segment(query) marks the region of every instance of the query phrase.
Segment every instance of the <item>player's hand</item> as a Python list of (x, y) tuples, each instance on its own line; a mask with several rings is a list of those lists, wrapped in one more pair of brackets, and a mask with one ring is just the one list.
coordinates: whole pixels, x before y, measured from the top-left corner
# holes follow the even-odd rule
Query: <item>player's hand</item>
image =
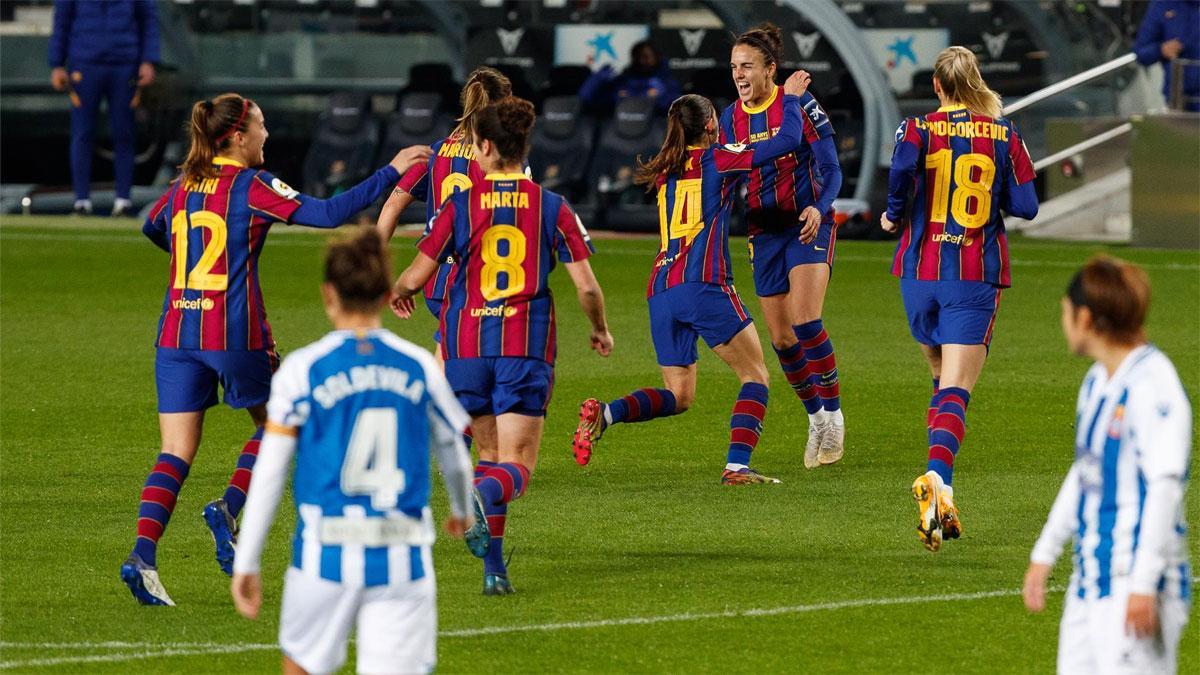
[(1126, 634), (1131, 634), (1139, 639), (1154, 636), (1158, 631), (1158, 623), (1156, 601), (1156, 597), (1152, 595), (1130, 594), (1128, 599), (1125, 623)]
[(803, 225), (798, 239), (803, 244), (808, 244), (815, 240), (819, 231), (822, 215), (814, 206), (807, 206), (801, 213), (799, 217), (799, 222)]
[(1052, 566), (1038, 563), (1031, 563), (1025, 575), (1022, 594), (1026, 608), (1032, 613), (1040, 613), (1045, 607), (1046, 584)]
[(415, 308), (415, 301), (413, 296), (408, 294), (406, 288), (402, 287), (398, 279), (392, 290), (392, 296), (389, 304), (394, 314), (398, 317), (404, 319), (410, 318)]
[(67, 87), (69, 79), (67, 70), (63, 67), (57, 67), (52, 70), (50, 80), (53, 88), (57, 91), (64, 91)]
[(156, 71), (154, 65), (149, 62), (144, 62), (140, 64), (138, 72), (137, 85), (140, 87), (146, 87), (153, 83), (156, 75)]
[(614, 341), (609, 331), (606, 329), (602, 331), (593, 330), (590, 340), (591, 344), (591, 348), (605, 358), (610, 355), (614, 345)]
[(799, 70), (794, 73), (785, 81), (784, 90), (785, 94), (789, 95), (800, 96), (806, 92), (808, 87), (811, 82), (811, 76), (807, 71)]
[(450, 536), (456, 539), (463, 539), (466, 530), (474, 524), (474, 519), (472, 515), (465, 518), (450, 516), (444, 521), (444, 530)]
[(1172, 39), (1161, 44), (1160, 49), (1163, 58), (1169, 60), (1173, 60), (1177, 58), (1183, 49), (1183, 45), (1181, 41), (1177, 39)]
[(257, 619), (261, 603), (261, 580), (259, 574), (234, 574), (231, 583), (231, 591), (236, 610), (244, 617), (252, 620)]
[(885, 232), (892, 233), (896, 232), (899, 224), (889, 219), (886, 212), (883, 213), (881, 213), (880, 222), (881, 227)]
[(422, 145), (413, 145), (405, 148), (399, 151), (388, 164), (400, 173), (404, 173), (407, 169), (415, 163), (429, 159), (432, 155), (432, 150), (430, 146)]

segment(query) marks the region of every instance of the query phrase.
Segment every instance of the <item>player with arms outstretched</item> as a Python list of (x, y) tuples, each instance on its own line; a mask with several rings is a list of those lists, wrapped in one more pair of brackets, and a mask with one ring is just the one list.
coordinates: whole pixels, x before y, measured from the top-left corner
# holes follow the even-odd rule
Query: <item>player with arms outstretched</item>
[(699, 336), (734, 372), (742, 383), (730, 420), (731, 434), (722, 484), (779, 483), (749, 467), (751, 455), (758, 442), (768, 400), (768, 376), (757, 331), (733, 284), (728, 242), (728, 228), (733, 196), (748, 173), (793, 151), (801, 136), (802, 99), (809, 77), (802, 70), (788, 79), (781, 128), (776, 136), (751, 146), (716, 145), (718, 120), (711, 102), (702, 96), (687, 95), (675, 100), (669, 108), (667, 135), (657, 156), (640, 166), (634, 180), (657, 192), (662, 245), (653, 265), (647, 293), (651, 320), (651, 334), (665, 388), (644, 388), (608, 403), (590, 397), (581, 404), (579, 424), (572, 443), (576, 462), (586, 466), (602, 434), (613, 424), (641, 422), (686, 412), (695, 395), (698, 357), (696, 342)]
[(587, 260), (593, 249), (582, 223), (562, 197), (537, 185), (522, 172), (535, 115), (532, 103), (510, 96), (483, 109), (474, 118), (470, 135), (476, 160), (486, 172), (485, 179), (463, 192), (452, 195), (435, 217), (429, 232), (418, 244), (419, 253), (396, 282), (393, 308), (400, 317), (411, 316), (414, 296), (435, 273), (438, 262), (451, 253), (459, 261), (440, 320), (446, 375), (460, 402), (472, 417), (471, 425), (479, 455), (476, 486), (487, 520), (467, 532), (468, 547), (484, 561), (484, 594), (497, 595), (513, 592), (501, 551), (508, 503), (522, 495), (536, 464), (553, 382), (556, 350), (554, 305), (547, 279), (557, 260), (563, 262), (577, 290), (579, 301), (591, 324), (591, 346), (606, 357), (614, 344), (607, 328), (602, 291)]
[(436, 659), (436, 601), (431, 547), (435, 534), (429, 504), (431, 485), (430, 454), (436, 455), (452, 509), (444, 529), (459, 538), (471, 523), (471, 467), (460, 433), (469, 421), (431, 354), (383, 329), (379, 314), (388, 300), (391, 280), (383, 244), (375, 233), (367, 230), (351, 240), (332, 244), (326, 253), (321, 297), (335, 331), (288, 356), (273, 379), (266, 432), (248, 495), (231, 588), (237, 611), (248, 618), (257, 618), (261, 602), (260, 557), (295, 457), (293, 492), (298, 521), (284, 587), (279, 631), (284, 673), (331, 673), (343, 666), (349, 634), (356, 631), (357, 673), (432, 672)]
[(274, 340), (266, 318), (257, 265), (270, 226), (277, 222), (334, 228), (378, 198), (411, 164), (429, 157), (429, 147), (407, 148), (356, 187), (327, 201), (302, 195), (265, 171), (252, 168), (264, 163), (263, 148), (268, 135), (262, 111), (252, 100), (230, 93), (194, 104), (191, 116), (191, 147), (180, 176), (153, 206), (142, 232), (170, 255), (168, 285), (159, 324), (155, 367), (162, 449), (141, 493), (135, 546), (119, 573), (137, 600), (144, 604), (173, 605), (157, 574), (156, 545), (166, 527), (200, 442), (205, 411), (218, 403), (218, 384), (229, 407), (247, 409), (257, 430), (244, 447), (224, 496), (206, 505), (203, 515), (215, 539), (217, 560), (225, 574), (230, 574), (237, 528), (236, 520), (244, 501), (261, 438), (272, 372), (277, 361)]
[[(811, 94), (805, 98), (802, 140), (793, 151), (751, 172), (747, 192), (747, 222), (754, 283), (773, 346), (786, 378), (809, 414), (809, 430), (803, 461), (807, 469), (834, 463), (843, 457), (845, 429), (840, 399), (840, 386), (834, 351), (823, 324), (823, 304), (832, 269), (837, 232), (831, 206), (841, 187), (842, 175), (829, 118)], [(725, 110), (720, 119), (720, 143), (755, 143), (780, 133), (784, 98), (774, 80), (782, 55), (782, 35), (778, 26), (766, 22), (738, 36), (731, 51), (731, 71), (739, 99)]]
[(974, 53), (955, 45), (942, 51), (934, 63), (933, 86), (942, 105), (936, 112), (904, 120), (898, 128), (889, 181), (888, 205), (880, 223), (887, 232), (902, 230), (891, 273), (900, 278), (902, 298), (912, 334), (921, 347), (932, 374), (934, 390), (926, 418), (929, 444), (927, 471), (914, 482), (911, 490), (919, 508), (918, 535), (927, 549), (937, 552), (944, 538), (959, 538), (962, 529), (951, 485), (954, 461), (965, 432), (965, 412), (988, 353), (1002, 290), (1011, 284), (1007, 242), (1001, 210), (1031, 220), (1038, 211), (1032, 162), (1013, 122), (1002, 118), (1000, 98), (982, 79)]

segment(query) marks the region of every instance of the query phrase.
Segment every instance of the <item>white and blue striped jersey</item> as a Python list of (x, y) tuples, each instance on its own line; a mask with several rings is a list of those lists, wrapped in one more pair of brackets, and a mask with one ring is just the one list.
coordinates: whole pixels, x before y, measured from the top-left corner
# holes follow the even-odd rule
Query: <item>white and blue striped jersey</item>
[(362, 332), (336, 331), (287, 357), (274, 377), (268, 409), (269, 431), (276, 425), (297, 430), (293, 492), (298, 516), (291, 564), (307, 575), (352, 586), (373, 586), (417, 580), (432, 572), (429, 550), (435, 535), (429, 504), (431, 485), (431, 449), (437, 454), (455, 513), (465, 516), (470, 485), (470, 463), (459, 435), (470, 423), (431, 354), (383, 329)]
[(1110, 378), (1104, 366), (1098, 363), (1089, 370), (1081, 387), (1076, 410), (1075, 460), (1031, 557), (1033, 562), (1053, 564), (1067, 539), (1074, 538), (1071, 592), (1086, 600), (1110, 596), (1114, 580), (1127, 579), (1134, 593), (1164, 593), (1184, 599), (1190, 598), (1190, 569), (1187, 554), (1183, 496), (1189, 474), (1192, 422), (1191, 407), (1176, 371), (1167, 357), (1151, 345), (1134, 348)]

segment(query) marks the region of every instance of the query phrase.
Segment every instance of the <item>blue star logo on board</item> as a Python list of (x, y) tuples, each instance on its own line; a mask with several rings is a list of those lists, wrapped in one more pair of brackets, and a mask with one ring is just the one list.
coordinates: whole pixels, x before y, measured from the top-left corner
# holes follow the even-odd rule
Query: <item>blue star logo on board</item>
[(585, 43), (594, 49), (592, 57), (593, 61), (598, 61), (602, 54), (607, 53), (615, 60), (617, 55), (613, 46), (612, 42), (614, 35), (613, 30), (606, 33), (598, 33), (590, 40)]
[(902, 40), (898, 37), (894, 40), (892, 44), (887, 46), (887, 49), (893, 52), (894, 56), (888, 63), (888, 68), (891, 69), (897, 67), (902, 64), (903, 60), (907, 58), (914, 66), (917, 65), (917, 59), (913, 48), (914, 36), (909, 36), (906, 40)]

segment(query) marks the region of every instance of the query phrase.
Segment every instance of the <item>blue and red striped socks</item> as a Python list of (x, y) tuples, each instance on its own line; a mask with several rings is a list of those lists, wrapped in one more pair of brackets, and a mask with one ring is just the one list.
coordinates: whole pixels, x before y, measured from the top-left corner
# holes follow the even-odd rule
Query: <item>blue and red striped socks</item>
[(252, 477), (252, 473), (259, 449), (264, 429), (260, 426), (244, 446), (237, 462), (237, 466), (231, 477), (223, 498), (232, 517), (237, 518), (245, 503), (247, 491)]
[(953, 464), (964, 436), (965, 428), (965, 414), (970, 398), (970, 393), (960, 387), (947, 387), (941, 389), (935, 397), (937, 401), (937, 411), (931, 424), (929, 436), (929, 451), (927, 469), (938, 473), (945, 485), (950, 486), (952, 482)]
[(731, 416), (730, 424), (731, 432), (729, 449), (727, 455), (727, 470), (733, 465), (739, 468), (749, 466), (751, 455), (757, 444), (761, 433), (768, 400), (768, 387), (762, 383), (749, 382), (742, 385)]
[(803, 346), (798, 342), (783, 350), (775, 348), (777, 356), (786, 379), (800, 399), (809, 415), (817, 415), (822, 409), (822, 404), (817, 392), (812, 373), (808, 366), (808, 362), (804, 355)]
[(174, 509), (179, 491), (188, 474), (190, 465), (181, 458), (167, 453), (160, 453), (142, 491), (137, 524), (137, 537), (133, 551), (151, 566), (156, 566), (156, 551), (158, 541), (162, 535)]
[(816, 378), (816, 389), (824, 409), (829, 412), (840, 410), (839, 378), (833, 346), (825, 330), (821, 318), (792, 327), (801, 344), (811, 372)]
[(927, 414), (927, 432), (929, 432), (932, 428), (934, 418), (936, 414), (939, 400), (939, 378), (932, 378), (933, 390)]
[(485, 507), (489, 504), (506, 504), (520, 497), (523, 493), (530, 476), (530, 471), (521, 464), (504, 462), (496, 464), (488, 468), (476, 482), (476, 488), (483, 500)]
[(604, 419), (604, 427), (617, 423), (626, 423), (643, 422), (662, 417), (674, 415), (676, 411), (676, 398), (670, 390), (657, 388), (642, 388), (607, 404)]
[[(490, 534), (490, 543), (488, 552), (484, 559), (484, 572), (490, 574), (508, 575), (503, 558), (503, 540), (506, 521), (507, 509), (507, 503), (496, 504), (490, 502), (484, 497), (484, 510)], [(476, 486), (489, 470), (500, 465), (491, 461), (480, 460), (475, 469), (475, 479)]]

